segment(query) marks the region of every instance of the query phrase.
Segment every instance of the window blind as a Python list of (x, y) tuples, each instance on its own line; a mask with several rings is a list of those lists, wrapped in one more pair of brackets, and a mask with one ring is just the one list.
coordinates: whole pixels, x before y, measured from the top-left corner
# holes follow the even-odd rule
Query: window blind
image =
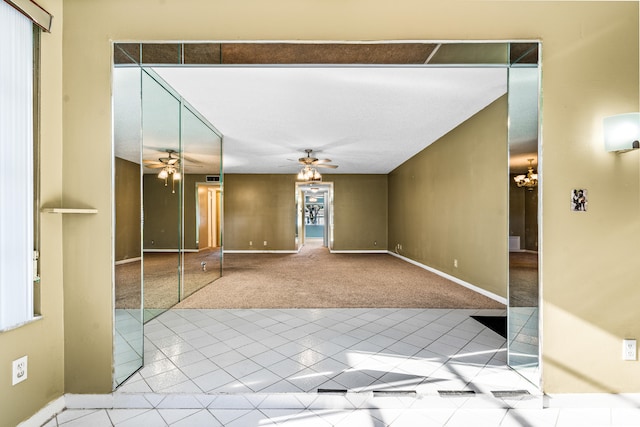
[(33, 199), (34, 195), (33, 174), (33, 34), (32, 21), (3, 1), (0, 4), (0, 50), (2, 57), (0, 64), (0, 280), (0, 330), (16, 326), (33, 318)]

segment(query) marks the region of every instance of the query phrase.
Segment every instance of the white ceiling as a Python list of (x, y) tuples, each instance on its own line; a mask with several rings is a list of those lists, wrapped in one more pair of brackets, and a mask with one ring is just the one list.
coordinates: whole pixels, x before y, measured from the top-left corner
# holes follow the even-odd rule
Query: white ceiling
[[(502, 68), (334, 67), (183, 67), (154, 67), (157, 73), (224, 135), (223, 163), (225, 173), (294, 173), (300, 169), (296, 159), (305, 155), (304, 150), (310, 148), (320, 158), (329, 158), (340, 167), (334, 170), (322, 169), (322, 173), (386, 174), (484, 108), (507, 91), (507, 70)], [(139, 81), (134, 69), (116, 68), (114, 75), (115, 151), (117, 156), (139, 162), (140, 153), (136, 146), (139, 134), (139, 112), (131, 109), (139, 92)], [(149, 160), (157, 160), (162, 150), (149, 153)], [(199, 152), (185, 152), (186, 156), (197, 159)], [(522, 130), (520, 137), (526, 139), (527, 130)], [(199, 173), (212, 173), (201, 168)]]
[(303, 156), (305, 148), (313, 149), (319, 158), (329, 158), (340, 167), (334, 170), (321, 169), (323, 173), (343, 173), (386, 174), (466, 120), (505, 93), (507, 89), (507, 71), (503, 68), (311, 67), (162, 67), (154, 70), (218, 129), (224, 136), (224, 173), (295, 173), (299, 168), (296, 159)]

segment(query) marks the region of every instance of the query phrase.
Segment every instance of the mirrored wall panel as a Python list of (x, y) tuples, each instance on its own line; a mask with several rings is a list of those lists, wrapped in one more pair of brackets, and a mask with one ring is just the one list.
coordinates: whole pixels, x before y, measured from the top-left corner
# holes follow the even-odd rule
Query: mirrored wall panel
[(182, 145), (181, 166), (183, 190), (183, 251), (182, 255), (183, 275), (181, 298), (185, 298), (221, 276), (222, 219), (221, 174), (221, 153), (222, 137), (192, 108), (185, 102), (182, 107), (182, 116), (181, 137)]
[(182, 191), (181, 178), (180, 125), (181, 105), (179, 97), (173, 95), (145, 70), (142, 72), (142, 113), (143, 227), (143, 273), (145, 321), (151, 319), (179, 302), (180, 298), (181, 278), (180, 274), (182, 241), (181, 234), (181, 201)]
[(510, 166), (509, 189), (509, 259), (508, 292), (508, 364), (537, 386), (540, 384), (539, 311), (539, 247), (538, 234), (539, 224), (538, 187), (540, 162), (539, 154), (539, 83), (540, 69), (536, 66), (514, 64), (509, 70), (509, 91), (508, 95), (509, 111), (509, 160)]
[(140, 67), (135, 57), (115, 46), (116, 56), (121, 58), (113, 70), (114, 144), (114, 243), (115, 332), (114, 355), (114, 389), (143, 365), (143, 335), (144, 323), (175, 305), (192, 293), (220, 277), (222, 269), (222, 135), (150, 68)]
[(114, 232), (115, 240), (114, 250), (115, 324), (114, 339), (114, 388), (119, 385), (143, 365), (143, 324), (141, 246), (141, 175), (140, 171), (141, 153), (141, 71), (138, 67), (113, 69), (113, 106), (116, 113), (114, 117), (114, 139), (121, 142), (122, 150), (116, 153), (114, 161)]

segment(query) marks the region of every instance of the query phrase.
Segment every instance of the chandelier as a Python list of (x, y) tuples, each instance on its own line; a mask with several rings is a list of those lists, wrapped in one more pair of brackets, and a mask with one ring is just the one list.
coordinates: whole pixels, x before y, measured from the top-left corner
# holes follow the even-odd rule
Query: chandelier
[(318, 172), (316, 168), (312, 168), (310, 165), (305, 165), (300, 171), (297, 176), (297, 181), (313, 182), (317, 182), (322, 181), (322, 175)]
[(172, 193), (175, 193), (175, 181), (181, 179), (181, 175), (177, 168), (172, 164), (171, 164), (162, 168), (158, 175), (158, 179), (165, 179), (165, 186), (168, 186), (168, 179), (170, 175), (172, 178)]
[(528, 172), (526, 175), (522, 174), (514, 177), (517, 186), (526, 188), (528, 190), (533, 190), (533, 188), (537, 186), (538, 182), (538, 177), (537, 173), (534, 173), (534, 169), (532, 165), (533, 159), (528, 159), (529, 163)]

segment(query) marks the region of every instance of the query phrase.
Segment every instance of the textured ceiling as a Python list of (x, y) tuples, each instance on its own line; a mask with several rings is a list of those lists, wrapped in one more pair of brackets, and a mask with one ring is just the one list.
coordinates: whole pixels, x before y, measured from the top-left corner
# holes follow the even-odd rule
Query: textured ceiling
[(291, 161), (303, 156), (305, 149), (313, 149), (319, 157), (332, 159), (340, 168), (326, 173), (387, 173), (466, 120), (506, 92), (506, 70), (501, 68), (452, 68), (288, 67), (162, 68), (154, 70), (215, 126), (224, 136), (224, 167), (226, 173), (293, 173), (298, 163)]

